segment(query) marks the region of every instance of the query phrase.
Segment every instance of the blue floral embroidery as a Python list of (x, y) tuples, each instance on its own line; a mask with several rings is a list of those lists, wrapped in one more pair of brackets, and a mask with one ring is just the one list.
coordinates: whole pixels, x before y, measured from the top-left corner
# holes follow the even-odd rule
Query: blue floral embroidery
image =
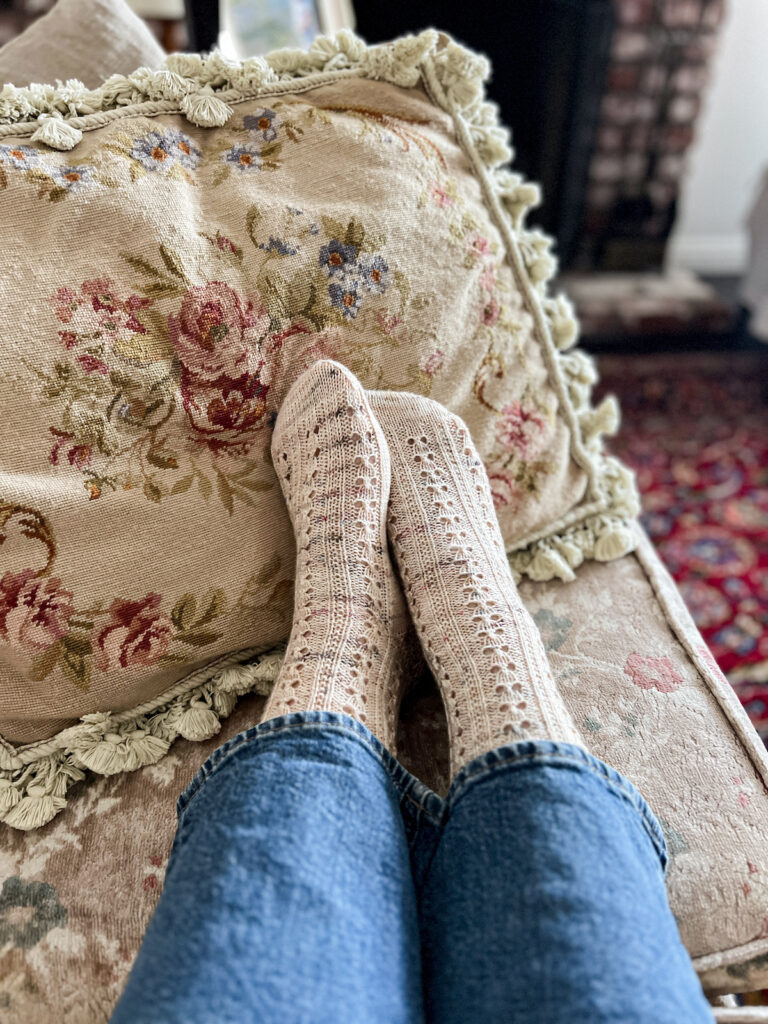
[(566, 641), (569, 630), (573, 624), (571, 620), (563, 616), (558, 616), (548, 609), (539, 609), (533, 617), (540, 632), (547, 651), (558, 650)]
[(262, 159), (258, 147), (253, 144), (242, 144), (233, 146), (230, 150), (224, 152), (221, 159), (226, 163), (233, 164), (240, 172), (257, 171), (261, 171)]
[[(8, 942), (19, 949), (29, 949), (36, 945), (52, 928), (63, 926), (67, 919), (67, 911), (60, 903), (55, 888), (47, 883), (34, 881), (25, 882), (15, 875), (6, 879), (0, 892), (0, 948)], [(22, 923), (16, 923), (6, 915), (12, 908), (33, 908), (33, 914)]]
[(342, 284), (333, 282), (329, 287), (329, 294), (332, 306), (338, 308), (347, 319), (354, 319), (359, 311), (361, 299), (358, 290), (358, 282), (347, 280)]
[(48, 172), (57, 186), (73, 193), (78, 192), (94, 183), (93, 169), (86, 165), (77, 165), (75, 166), (51, 167)]
[(381, 256), (377, 255), (370, 259), (360, 261), (359, 265), (363, 286), (367, 292), (375, 294), (383, 294), (388, 288), (390, 283), (389, 266)]
[(188, 170), (194, 169), (200, 161), (201, 153), (190, 137), (178, 130), (168, 129), (162, 131), (155, 130), (133, 142), (131, 157), (136, 160), (147, 170), (153, 171), (163, 168), (167, 169), (177, 164)]
[(201, 151), (194, 143), (190, 137), (181, 131), (169, 129), (165, 133), (172, 147), (171, 151), (178, 163), (186, 169), (191, 170), (196, 168), (201, 158)]
[(282, 123), (280, 118), (274, 110), (266, 108), (246, 116), (243, 120), (244, 128), (260, 136), (262, 140), (267, 143), (274, 141), (277, 136), (277, 130)]
[(282, 256), (293, 255), (298, 252), (298, 248), (290, 245), (281, 239), (270, 236), (268, 243), (260, 243), (259, 248), (267, 252), (275, 252)]
[(332, 239), (328, 245), (320, 247), (319, 256), (319, 263), (329, 277), (337, 276), (346, 276), (350, 270), (356, 269), (357, 247), (352, 244), (346, 245), (337, 239)]
[(20, 169), (24, 169), (36, 166), (40, 163), (41, 155), (39, 151), (32, 147), (22, 145), (16, 146), (0, 145), (0, 162), (9, 164), (15, 168)]

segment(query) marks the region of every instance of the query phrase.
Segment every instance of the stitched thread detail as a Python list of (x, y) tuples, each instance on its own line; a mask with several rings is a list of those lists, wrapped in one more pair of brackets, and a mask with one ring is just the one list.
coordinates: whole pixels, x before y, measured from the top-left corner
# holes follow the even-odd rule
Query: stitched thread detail
[(635, 787), (619, 773), (582, 748), (564, 749), (562, 743), (547, 741), (529, 741), (518, 746), (528, 746), (530, 742), (540, 745), (538, 749), (527, 753), (509, 748), (501, 748), (480, 756), (475, 762), (471, 762), (455, 776), (446, 800), (449, 809), (455, 806), (470, 788), (487, 780), (498, 767), (520, 768), (536, 764), (547, 764), (554, 767), (573, 767), (593, 774), (608, 786), (615, 794), (628, 803), (638, 813), (644, 829), (653, 843), (659, 855), (663, 873), (666, 874), (668, 858), (664, 837), (655, 817), (645, 799)]
[[(353, 738), (378, 762), (391, 778), (401, 798), (410, 803), (433, 824), (439, 825), (443, 802), (440, 797), (417, 779), (392, 755), (369, 729), (357, 720), (349, 716), (335, 712), (310, 711), (306, 712), (295, 712), (272, 719), (234, 737), (210, 756), (179, 798), (177, 805), (179, 816), (183, 815), (200, 788), (231, 754), (254, 741), (296, 730), (326, 730)], [(441, 808), (430, 809), (429, 803), (439, 803)], [(419, 795), (414, 797), (411, 791), (416, 791)]]

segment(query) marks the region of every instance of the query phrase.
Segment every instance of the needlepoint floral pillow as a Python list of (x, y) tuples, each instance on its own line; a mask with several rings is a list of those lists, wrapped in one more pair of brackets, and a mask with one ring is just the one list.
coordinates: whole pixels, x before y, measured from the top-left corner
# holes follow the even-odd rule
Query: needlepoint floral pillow
[(600, 434), (616, 425), (613, 404), (588, 405), (594, 374), (587, 356), (568, 350), (576, 330), (567, 302), (545, 291), (554, 267), (546, 238), (522, 223), (536, 191), (504, 166), (511, 155), (482, 89), (486, 61), (431, 31), (371, 49), (349, 33), (317, 41), (309, 52), (285, 51), (239, 63), (190, 55), (169, 56), (165, 69), (114, 77), (93, 92), (75, 82), (0, 91), (0, 218), (2, 241), (0, 367), (0, 819), (19, 829), (43, 824), (65, 805), (67, 788), (89, 769), (109, 774), (156, 761), (178, 734), (196, 740), (213, 735), (241, 692), (270, 686), (290, 627), (294, 554), (291, 530), (270, 460), (271, 429), (290, 381), (318, 357), (342, 360), (369, 386), (429, 394), (466, 419), (485, 461), (513, 567), (535, 579), (570, 578), (583, 558), (614, 559), (632, 547), (636, 496), (628, 470), (601, 452)]

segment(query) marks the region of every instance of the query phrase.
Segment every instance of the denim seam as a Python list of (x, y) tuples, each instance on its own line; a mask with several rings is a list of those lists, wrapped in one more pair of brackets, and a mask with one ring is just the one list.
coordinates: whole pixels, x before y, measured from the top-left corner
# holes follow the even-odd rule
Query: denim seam
[[(662, 871), (666, 876), (666, 863), (667, 859), (663, 834), (659, 835), (659, 828), (650, 817), (646, 801), (638, 791), (633, 792), (626, 788), (619, 779), (615, 779), (584, 758), (565, 753), (532, 753), (512, 756), (496, 761), (492, 764), (479, 766), (461, 780), (462, 789), (456, 798), (446, 802), (446, 823), (454, 806), (461, 800), (468, 789), (491, 777), (494, 768), (521, 766), (537, 761), (544, 763), (549, 762), (553, 767), (564, 766), (569, 762), (575, 766), (587, 770), (601, 780), (636, 812), (645, 831), (651, 840), (662, 864)], [(638, 796), (643, 804), (638, 805)]]
[(353, 739), (376, 760), (389, 777), (401, 800), (404, 799), (416, 807), (435, 825), (439, 825), (443, 815), (442, 805), (438, 819), (425, 807), (425, 801), (413, 797), (407, 788), (411, 779), (426, 789), (425, 797), (436, 801), (441, 799), (405, 769), (383, 745), (378, 750), (364, 734), (337, 721), (317, 720), (288, 722), (274, 727), (261, 728), (267, 723), (261, 723), (232, 738), (211, 754), (177, 800), (177, 813), (179, 817), (179, 830), (183, 827), (187, 811), (206, 782), (228, 760), (254, 741), (266, 736), (275, 736), (285, 732), (309, 728), (324, 728)]

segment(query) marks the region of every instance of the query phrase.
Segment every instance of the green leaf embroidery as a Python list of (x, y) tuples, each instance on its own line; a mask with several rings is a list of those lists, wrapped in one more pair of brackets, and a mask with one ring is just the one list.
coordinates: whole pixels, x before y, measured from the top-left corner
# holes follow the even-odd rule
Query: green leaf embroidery
[(59, 662), (63, 672), (79, 689), (87, 692), (89, 688), (91, 666), (89, 657), (92, 653), (92, 646), (89, 639), (74, 633), (70, 633), (62, 639), (62, 652)]
[(264, 585), (271, 581), (277, 574), (280, 568), (281, 560), (279, 555), (276, 552), (272, 557), (253, 577), (253, 581), (258, 585)]
[(201, 647), (218, 641), (222, 635), (221, 633), (209, 632), (201, 632), (199, 633), (190, 633), (180, 634), (177, 638), (179, 641), (191, 646)]
[(260, 209), (255, 205), (253, 205), (247, 210), (245, 223), (247, 232), (254, 245), (258, 245), (259, 244), (255, 236), (255, 231), (258, 222), (262, 215)]
[(143, 489), (143, 493), (148, 499), (156, 503), (160, 503), (162, 496), (162, 492), (158, 486), (150, 479), (145, 479)]
[(205, 499), (208, 500), (212, 493), (212, 486), (209, 480), (201, 473), (199, 473), (197, 478), (200, 492)]
[(179, 494), (189, 490), (194, 479), (194, 474), (191, 474), (176, 481), (173, 485), (170, 492), (173, 495)]
[(168, 271), (186, 283), (188, 283), (181, 260), (177, 254), (164, 243), (162, 243), (159, 249), (161, 257)]
[(171, 619), (175, 626), (180, 630), (184, 630), (189, 628), (193, 624), (197, 605), (196, 599), (194, 595), (190, 593), (186, 593), (178, 600), (171, 613)]
[[(178, 461), (176, 457), (171, 454), (164, 455), (160, 450), (154, 449), (148, 449), (146, 456), (148, 462), (160, 469), (178, 469)], [(151, 413), (152, 409), (151, 406), (146, 412)]]
[(272, 490), (275, 481), (254, 480), (248, 479), (239, 479), (237, 482), (238, 486), (257, 492), (266, 492)]
[(325, 233), (332, 239), (336, 238), (340, 240), (344, 238), (346, 233), (346, 228), (344, 224), (329, 217), (322, 215), (321, 220)]
[(205, 625), (212, 621), (224, 612), (226, 608), (226, 597), (224, 592), (221, 588), (217, 588), (204, 596), (200, 603), (206, 608), (194, 624), (195, 628)]
[(226, 477), (218, 470), (216, 471), (217, 481), (217, 486), (220, 499), (227, 510), (230, 516), (234, 513), (234, 506), (233, 491)]
[(230, 167), (222, 166), (215, 174), (212, 180), (212, 185), (217, 186), (223, 183), (229, 176), (230, 172)]
[(56, 641), (46, 650), (34, 658), (32, 664), (29, 674), (29, 678), (33, 681), (43, 681), (55, 667), (62, 652), (62, 646), (61, 641)]
[(163, 276), (151, 263), (141, 257), (129, 254), (123, 253), (122, 258), (134, 268), (145, 274), (147, 276), (155, 278), (159, 278)]
[(347, 245), (354, 245), (359, 249), (363, 247), (365, 240), (365, 230), (359, 221), (352, 219), (347, 226), (344, 237), (344, 243)]

